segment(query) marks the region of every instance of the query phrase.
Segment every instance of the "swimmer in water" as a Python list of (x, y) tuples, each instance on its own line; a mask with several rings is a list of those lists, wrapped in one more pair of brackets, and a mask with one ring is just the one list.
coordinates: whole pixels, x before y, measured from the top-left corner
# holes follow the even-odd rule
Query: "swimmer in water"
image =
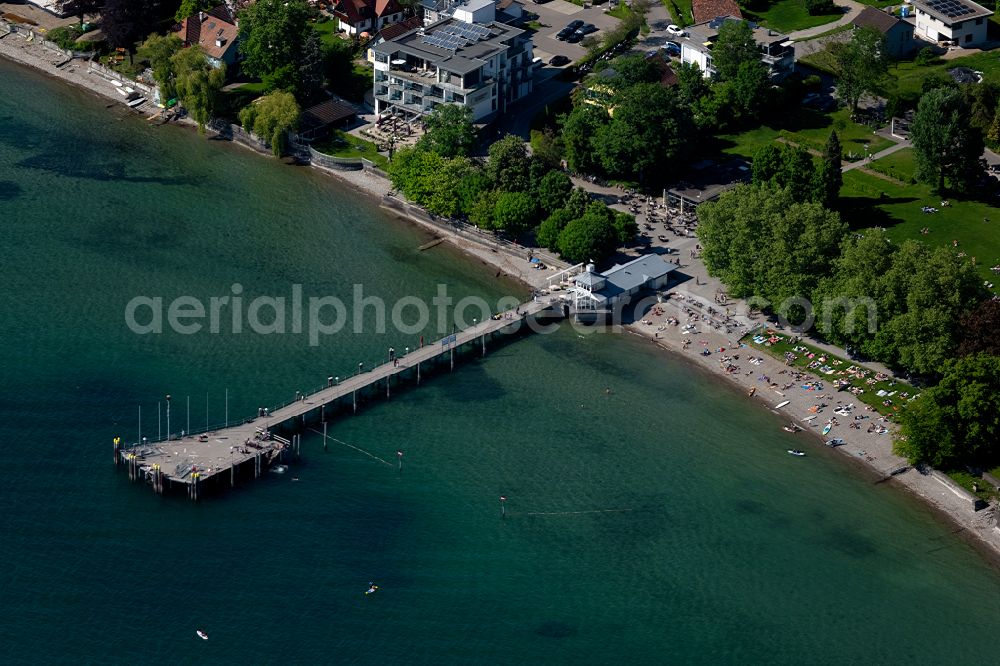
[(375, 593), (378, 589), (378, 586), (376, 585), (372, 582), (369, 583), (370, 587), (366, 590), (365, 594), (368, 595)]

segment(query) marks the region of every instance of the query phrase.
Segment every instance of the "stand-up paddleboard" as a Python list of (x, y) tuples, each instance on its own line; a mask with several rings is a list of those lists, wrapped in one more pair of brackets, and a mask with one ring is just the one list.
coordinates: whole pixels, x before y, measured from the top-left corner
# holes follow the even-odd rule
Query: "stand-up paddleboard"
[(777, 404), (774, 408), (777, 409), (784, 407), (790, 403), (790, 400), (786, 400)]
[(823, 429), (822, 432), (823, 435), (827, 435), (831, 430), (833, 426), (833, 422), (828, 422)]

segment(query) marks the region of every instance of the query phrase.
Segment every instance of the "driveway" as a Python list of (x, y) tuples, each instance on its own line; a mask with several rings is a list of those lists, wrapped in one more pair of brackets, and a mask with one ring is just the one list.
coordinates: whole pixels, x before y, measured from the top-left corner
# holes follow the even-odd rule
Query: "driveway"
[(542, 27), (532, 35), (535, 57), (541, 57), (546, 63), (553, 55), (563, 55), (575, 61), (583, 57), (587, 51), (580, 43), (572, 44), (557, 40), (555, 34), (573, 20), (580, 20), (586, 23), (591, 23), (600, 30), (589, 36), (598, 39), (603, 37), (605, 30), (618, 24), (618, 19), (604, 13), (603, 9), (591, 7), (586, 9), (565, 0), (553, 0), (544, 4), (525, 3), (524, 8), (525, 12), (536, 14)]

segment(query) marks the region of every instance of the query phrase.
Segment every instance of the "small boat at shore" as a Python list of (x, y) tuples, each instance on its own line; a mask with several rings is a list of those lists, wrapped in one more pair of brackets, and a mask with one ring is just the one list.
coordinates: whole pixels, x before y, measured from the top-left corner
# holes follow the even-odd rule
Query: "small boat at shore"
[(831, 447), (835, 447), (843, 445), (846, 441), (838, 437), (827, 441), (826, 440), (826, 445)]
[(203, 640), (208, 640), (208, 634), (205, 632), (201, 630), (196, 630), (196, 632), (197, 636), (201, 638)]
[(801, 450), (795, 449), (791, 450), (787, 450), (787, 453), (791, 455), (798, 456), (800, 457), (805, 456), (805, 452)]
[(790, 403), (790, 400), (786, 400), (779, 403), (773, 408), (778, 409), (779, 409), (786, 406)]

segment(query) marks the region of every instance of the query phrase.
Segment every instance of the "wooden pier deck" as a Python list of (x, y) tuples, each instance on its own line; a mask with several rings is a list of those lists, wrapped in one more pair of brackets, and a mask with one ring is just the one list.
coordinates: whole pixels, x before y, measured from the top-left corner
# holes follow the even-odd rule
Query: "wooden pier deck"
[(447, 355), (450, 368), (454, 367), (456, 350), (466, 344), (480, 345), (485, 356), (487, 337), (521, 325), (529, 318), (548, 312), (563, 316), (562, 301), (558, 296), (547, 296), (521, 304), (517, 310), (508, 312), (396, 357), (396, 362), (388, 362), (340, 381), (267, 413), (223, 429), (204, 433), (193, 433), (179, 438), (121, 446), (116, 439), (114, 463), (127, 465), (131, 480), (147, 479), (158, 493), (175, 484), (185, 486), (190, 497), (197, 499), (199, 485), (210, 480), (227, 480), (233, 486), (239, 470), (251, 467), (256, 478), (287, 451), (297, 454), (300, 435), (294, 433), (289, 440), (280, 436), (275, 431), (289, 432), (300, 431), (310, 415), (325, 423), (327, 407), (341, 401), (349, 403), (351, 412), (357, 411), (359, 394), (374, 387), (390, 398), (392, 381), (405, 375), (420, 383), (422, 366), (438, 363)]

